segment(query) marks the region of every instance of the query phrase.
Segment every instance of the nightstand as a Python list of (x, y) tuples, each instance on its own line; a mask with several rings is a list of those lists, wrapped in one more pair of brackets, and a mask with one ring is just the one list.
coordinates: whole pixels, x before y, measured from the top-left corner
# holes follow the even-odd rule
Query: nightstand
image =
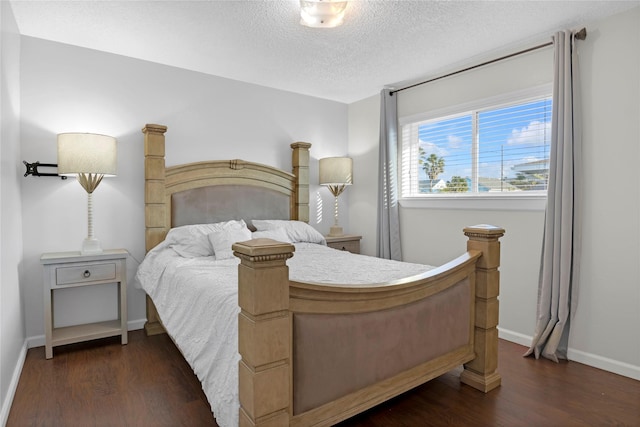
[(337, 249), (352, 252), (350, 253), (360, 254), (360, 241), (363, 236), (346, 234), (344, 235), (335, 237), (325, 236), (326, 241), (328, 246)]
[[(127, 328), (126, 259), (129, 253), (123, 249), (113, 249), (94, 255), (83, 255), (79, 252), (44, 253), (40, 260), (44, 268), (44, 310), (45, 332), (45, 355), (48, 360), (53, 357), (53, 347), (78, 342), (120, 335), (122, 344), (127, 344), (128, 339)], [(56, 328), (54, 328), (54, 315), (52, 305), (55, 290), (87, 286), (118, 283), (118, 308), (119, 318), (115, 320)]]

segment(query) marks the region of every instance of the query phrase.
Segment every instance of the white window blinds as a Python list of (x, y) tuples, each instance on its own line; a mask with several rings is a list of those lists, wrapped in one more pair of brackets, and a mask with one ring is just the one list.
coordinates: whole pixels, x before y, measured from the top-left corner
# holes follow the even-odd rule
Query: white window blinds
[(427, 120), (406, 123), (402, 126), (401, 171), (403, 197), (421, 196), (494, 193), (508, 193), (515, 196), (535, 192), (546, 192), (548, 178), (551, 123), (551, 95), (532, 99), (518, 100)]

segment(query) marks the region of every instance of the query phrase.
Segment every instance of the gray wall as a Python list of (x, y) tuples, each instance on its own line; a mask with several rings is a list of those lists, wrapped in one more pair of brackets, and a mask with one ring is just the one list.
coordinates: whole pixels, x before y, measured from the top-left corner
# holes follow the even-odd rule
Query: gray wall
[(21, 175), (24, 170), (20, 158), (20, 130), (19, 125), (20, 103), (20, 78), (19, 71), (20, 39), (14, 17), (9, 3), (2, 1), (0, 5), (0, 164), (0, 425), (4, 425), (9, 411), (9, 401), (7, 397), (12, 396), (17, 383), (26, 349), (22, 296), (20, 282), (22, 267), (21, 199), (20, 191)]

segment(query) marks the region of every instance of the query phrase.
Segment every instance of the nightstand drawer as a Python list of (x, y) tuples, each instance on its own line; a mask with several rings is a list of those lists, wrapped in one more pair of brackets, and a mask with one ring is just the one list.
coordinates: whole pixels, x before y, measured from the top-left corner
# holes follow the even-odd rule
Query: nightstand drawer
[(116, 280), (116, 263), (102, 263), (100, 264), (91, 264), (79, 266), (67, 267), (60, 267), (56, 268), (56, 285), (61, 285), (106, 280)]
[(360, 252), (360, 244), (361, 236), (357, 235), (345, 235), (341, 236), (325, 236), (326, 241), (328, 246), (339, 250), (348, 251), (352, 253), (359, 254)]
[(360, 249), (360, 245), (359, 241), (344, 241), (342, 242), (338, 242), (329, 244), (329, 246), (339, 250), (348, 251), (354, 253), (359, 253)]

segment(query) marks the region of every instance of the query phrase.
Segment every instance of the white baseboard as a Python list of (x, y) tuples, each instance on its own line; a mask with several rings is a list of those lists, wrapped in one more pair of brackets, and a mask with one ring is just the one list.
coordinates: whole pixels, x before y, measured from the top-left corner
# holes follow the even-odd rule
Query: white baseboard
[(5, 426), (7, 422), (10, 410), (17, 388), (26, 357), (27, 351), (27, 341), (25, 340), (20, 352), (18, 358), (7, 392), (7, 394), (2, 404), (0, 415), (0, 425)]
[(128, 327), (128, 331), (139, 330), (144, 328), (144, 325), (148, 319), (144, 318), (143, 319), (133, 320), (127, 322)]
[(532, 341), (532, 337), (523, 334), (508, 330), (498, 327), (498, 335), (501, 339), (528, 347), (530, 346)]
[[(38, 335), (36, 336), (28, 337), (26, 340), (27, 344), (27, 348), (31, 348), (40, 347), (45, 345), (45, 335)], [(127, 322), (128, 331), (143, 329), (146, 322), (146, 318), (141, 319), (133, 320)]]
[[(567, 350), (567, 356), (569, 360), (584, 364), (592, 367), (616, 374), (631, 378), (636, 380), (640, 380), (640, 366), (636, 366), (619, 361), (600, 356), (571, 348)], [(530, 347), (533, 337), (500, 328), (499, 329), (499, 338), (525, 346)]]
[(28, 349), (38, 347), (40, 347), (45, 345), (45, 339), (44, 335), (36, 335), (38, 336), (27, 337), (26, 341)]
[(619, 361), (600, 356), (569, 348), (568, 351), (568, 359), (577, 362), (610, 372), (637, 380), (640, 380), (640, 366), (636, 366)]

